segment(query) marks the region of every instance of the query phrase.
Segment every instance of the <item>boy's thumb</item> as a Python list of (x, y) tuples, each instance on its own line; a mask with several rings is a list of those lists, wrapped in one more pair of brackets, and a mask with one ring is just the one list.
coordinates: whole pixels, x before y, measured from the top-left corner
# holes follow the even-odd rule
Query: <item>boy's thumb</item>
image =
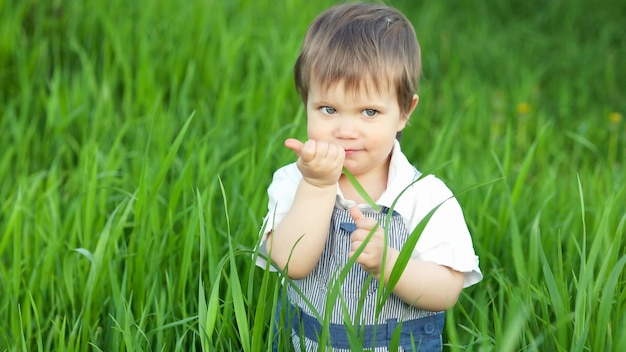
[(305, 144), (298, 140), (293, 138), (288, 138), (290, 139), (285, 140), (284, 145), (288, 148), (294, 151), (298, 157), (301, 155), (301, 152), (304, 145)]
[(356, 224), (360, 219), (364, 217), (363, 213), (362, 213), (358, 207), (359, 206), (354, 206), (350, 208), (350, 214), (355, 223)]

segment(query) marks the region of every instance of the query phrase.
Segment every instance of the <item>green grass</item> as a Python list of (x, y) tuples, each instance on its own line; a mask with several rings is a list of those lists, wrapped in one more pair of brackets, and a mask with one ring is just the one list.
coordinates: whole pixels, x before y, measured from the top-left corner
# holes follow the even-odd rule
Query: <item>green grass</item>
[[(275, 169), (293, 160), (293, 153), (281, 145), (286, 137), (305, 138), (305, 115), (292, 83), (292, 67), (308, 23), (333, 1), (68, 1), (0, 1), (0, 302), (0, 351), (112, 351), (267, 350), (280, 278), (255, 267), (251, 256), (266, 208), (266, 188)], [(481, 283), (465, 290), (457, 306), (448, 312), (445, 339), (451, 351), (621, 351), (626, 349), (626, 248), (626, 122), (626, 77), (625, 6), (619, 2), (602, 0), (591, 6), (581, 1), (390, 2), (404, 11), (413, 23), (422, 46), (424, 69), (419, 104), (401, 142), (408, 157), (423, 171), (433, 170), (459, 195), (485, 277)]]

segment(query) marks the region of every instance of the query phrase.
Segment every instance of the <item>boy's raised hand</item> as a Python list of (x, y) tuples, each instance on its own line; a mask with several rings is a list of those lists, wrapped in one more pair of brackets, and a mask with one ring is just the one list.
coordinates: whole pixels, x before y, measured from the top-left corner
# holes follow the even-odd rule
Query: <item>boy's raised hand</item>
[(296, 139), (290, 138), (285, 141), (285, 146), (293, 150), (298, 157), (297, 165), (305, 180), (312, 185), (319, 187), (335, 186), (341, 175), (342, 170), (345, 157), (345, 150), (341, 146), (323, 141), (319, 141), (309, 140), (304, 143)]
[[(380, 274), (383, 261), (383, 256), (385, 249), (383, 229), (375, 219), (367, 217), (363, 214), (357, 206), (353, 206), (350, 210), (350, 214), (354, 221), (357, 228), (350, 236), (351, 244), (349, 255), (351, 257), (357, 249), (361, 246), (372, 230), (376, 227), (375, 232), (367, 243), (364, 249), (357, 258), (356, 262), (360, 264), (365, 271), (373, 274), (377, 280)], [(386, 258), (390, 259), (389, 252)]]

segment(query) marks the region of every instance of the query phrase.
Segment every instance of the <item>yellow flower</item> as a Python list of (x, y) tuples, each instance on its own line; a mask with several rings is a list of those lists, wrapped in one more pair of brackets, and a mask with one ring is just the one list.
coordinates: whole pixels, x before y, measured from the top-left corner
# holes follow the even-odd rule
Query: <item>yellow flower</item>
[(620, 123), (622, 119), (622, 115), (618, 112), (613, 112), (609, 114), (609, 120), (612, 124), (616, 124)]
[(517, 105), (517, 109), (518, 113), (524, 115), (528, 113), (530, 109), (530, 105), (528, 103), (522, 102)]

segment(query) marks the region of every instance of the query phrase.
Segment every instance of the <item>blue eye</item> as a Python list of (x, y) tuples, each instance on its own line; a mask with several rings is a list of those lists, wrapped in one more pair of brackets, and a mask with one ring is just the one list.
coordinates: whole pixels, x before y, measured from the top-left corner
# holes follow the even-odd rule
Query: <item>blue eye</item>
[(377, 115), (378, 113), (378, 111), (374, 109), (366, 109), (362, 111), (362, 114), (367, 117), (373, 117)]
[(324, 106), (320, 108), (321, 112), (327, 115), (330, 115), (336, 113), (336, 109), (333, 108), (328, 106)]

